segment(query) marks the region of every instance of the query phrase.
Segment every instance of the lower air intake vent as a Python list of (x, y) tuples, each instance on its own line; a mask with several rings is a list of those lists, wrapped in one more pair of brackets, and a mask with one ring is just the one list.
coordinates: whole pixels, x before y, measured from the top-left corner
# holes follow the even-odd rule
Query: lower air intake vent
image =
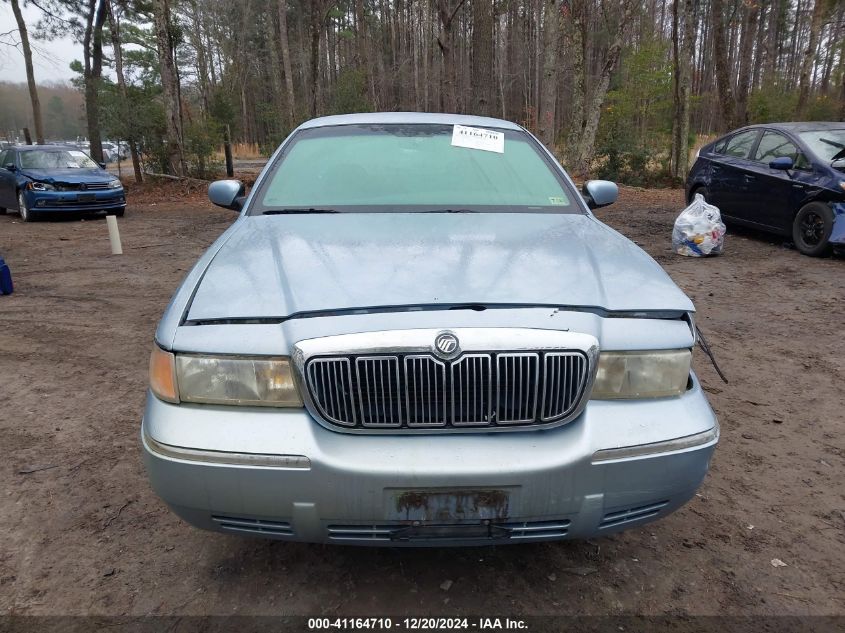
[(668, 500), (665, 500), (651, 504), (628, 509), (620, 510), (608, 513), (604, 516), (599, 526), (599, 529), (604, 529), (637, 521), (657, 515), (663, 507), (667, 505)]
[(328, 525), (328, 530), (329, 538), (333, 540), (353, 540), (357, 541), (364, 540), (387, 541), (391, 541), (391, 533), (401, 526), (369, 525)]
[(238, 533), (255, 534), (265, 536), (293, 536), (293, 531), (289, 523), (283, 522), (239, 517), (221, 516), (215, 515), (211, 518), (220, 528), (226, 531)]
[(510, 538), (516, 540), (537, 540), (551, 538), (561, 538), (567, 535), (570, 520), (563, 520), (561, 521), (546, 521), (515, 523), (504, 524), (503, 527), (510, 531)]

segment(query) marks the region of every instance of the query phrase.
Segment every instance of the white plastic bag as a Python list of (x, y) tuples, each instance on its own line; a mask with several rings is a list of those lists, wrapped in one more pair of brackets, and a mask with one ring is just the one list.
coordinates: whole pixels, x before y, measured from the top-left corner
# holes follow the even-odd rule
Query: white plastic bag
[(708, 204), (701, 194), (696, 194), (690, 205), (682, 211), (675, 222), (672, 237), (673, 250), (677, 253), (684, 256), (697, 257), (720, 254), (723, 249), (726, 228), (721, 218), (719, 209), (715, 206)]

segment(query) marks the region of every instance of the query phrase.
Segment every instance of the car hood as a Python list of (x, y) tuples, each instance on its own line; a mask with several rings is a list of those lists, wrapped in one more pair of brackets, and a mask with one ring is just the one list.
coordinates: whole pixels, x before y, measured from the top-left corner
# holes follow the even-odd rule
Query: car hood
[(48, 182), (85, 183), (109, 181), (115, 178), (106, 171), (98, 169), (85, 169), (70, 168), (66, 169), (22, 169), (20, 173), (37, 181)]
[(580, 306), (613, 311), (692, 311), (692, 304), (657, 263), (633, 243), (588, 215), (575, 214), (434, 214), (352, 213), (245, 217), (212, 259), (201, 279), (186, 316), (190, 321), (279, 318), (301, 313), (374, 307), (485, 304)]

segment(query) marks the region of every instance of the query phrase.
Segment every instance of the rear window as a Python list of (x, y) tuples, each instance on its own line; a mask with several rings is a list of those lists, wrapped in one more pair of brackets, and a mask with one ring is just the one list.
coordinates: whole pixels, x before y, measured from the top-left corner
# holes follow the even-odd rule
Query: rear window
[(291, 140), (254, 195), (250, 214), (289, 209), (328, 209), (343, 212), (405, 212), (446, 210), (488, 212), (582, 212), (573, 201), (577, 196), (530, 136), (519, 130), (490, 130), (500, 143), (495, 151), (457, 145), (453, 137), (455, 126), (424, 124), (346, 125), (300, 130)]

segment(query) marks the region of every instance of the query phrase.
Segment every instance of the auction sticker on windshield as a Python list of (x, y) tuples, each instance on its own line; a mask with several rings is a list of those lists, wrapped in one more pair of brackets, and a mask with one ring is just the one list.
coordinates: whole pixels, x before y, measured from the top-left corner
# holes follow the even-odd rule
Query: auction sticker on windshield
[(500, 153), (504, 153), (504, 133), (492, 131), (487, 129), (458, 125), (454, 125), (451, 145), (454, 146)]

